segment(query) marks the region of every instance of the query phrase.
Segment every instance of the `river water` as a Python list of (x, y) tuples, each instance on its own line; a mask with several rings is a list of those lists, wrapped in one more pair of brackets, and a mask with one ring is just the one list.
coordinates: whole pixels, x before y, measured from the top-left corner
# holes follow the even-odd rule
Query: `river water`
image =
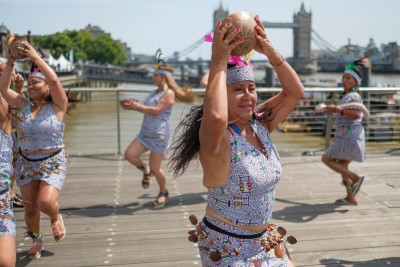
[[(91, 94), (90, 101), (77, 104), (75, 109), (71, 110), (71, 115), (66, 117), (65, 123), (66, 127), (64, 139), (67, 152), (71, 155), (123, 154), (124, 150), (139, 132), (141, 124), (143, 118), (143, 114), (138, 112), (125, 110), (119, 107), (117, 100), (116, 93), (112, 92), (95, 92)], [(324, 137), (319, 133), (292, 132), (288, 133), (283, 133), (278, 131), (274, 131), (272, 136), (282, 156), (287, 156), (300, 155), (306, 151), (316, 151), (324, 149), (326, 142)], [(178, 124), (190, 109), (190, 105), (180, 103), (176, 103), (173, 108), (170, 120), (171, 130), (174, 130)], [(394, 146), (399, 146), (398, 142), (396, 143), (368, 143), (368, 148), (371, 153), (386, 151)], [(132, 84), (124, 84), (120, 87), (134, 89), (141, 89), (148, 91), (154, 89), (154, 85)], [(120, 99), (127, 98), (137, 98), (142, 102), (148, 93), (121, 93)], [(202, 100), (201, 97), (196, 104), (200, 104)]]

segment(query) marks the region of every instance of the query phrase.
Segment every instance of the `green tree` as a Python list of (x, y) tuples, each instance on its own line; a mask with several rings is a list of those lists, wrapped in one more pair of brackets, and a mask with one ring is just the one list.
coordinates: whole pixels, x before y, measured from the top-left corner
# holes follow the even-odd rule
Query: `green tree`
[(95, 37), (84, 30), (67, 30), (62, 33), (57, 33), (49, 35), (36, 37), (32, 40), (34, 44), (44, 48), (49, 49), (54, 57), (57, 58), (62, 54), (68, 58), (70, 50), (74, 50), (74, 61), (80, 61), (78, 60), (86, 61), (90, 60), (100, 64), (105, 64), (124, 65), (127, 59), (125, 51), (121, 43), (106, 35), (102, 35)]

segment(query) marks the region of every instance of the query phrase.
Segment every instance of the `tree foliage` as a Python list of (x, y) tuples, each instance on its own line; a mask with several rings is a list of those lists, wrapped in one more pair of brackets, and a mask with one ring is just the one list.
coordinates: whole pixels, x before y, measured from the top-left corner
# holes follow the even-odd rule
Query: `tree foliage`
[(73, 51), (74, 57), (74, 61), (92, 61), (96, 63), (103, 64), (124, 65), (127, 59), (127, 56), (123, 46), (119, 41), (113, 40), (109, 35), (100, 35), (96, 37), (84, 30), (67, 30), (62, 33), (58, 33), (42, 36), (33, 37), (33, 44), (49, 50), (54, 57), (58, 58), (62, 53), (67, 59), (71, 50)]

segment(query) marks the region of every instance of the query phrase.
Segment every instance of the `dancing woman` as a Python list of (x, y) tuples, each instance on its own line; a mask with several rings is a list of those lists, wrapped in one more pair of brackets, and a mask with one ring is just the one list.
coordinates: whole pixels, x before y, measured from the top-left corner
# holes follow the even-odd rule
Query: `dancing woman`
[(232, 41), (240, 31), (239, 27), (225, 38), (225, 34), (232, 25), (219, 23), (214, 33), (212, 48), (211, 65), (203, 105), (193, 109), (180, 125), (181, 134), (174, 143), (170, 165), (176, 176), (183, 173), (192, 159), (199, 157), (203, 170), (203, 184), (208, 190), (208, 202), (205, 216), (196, 231), (197, 237), (189, 237), (194, 241), (199, 241), (199, 250), (203, 266), (266, 266), (292, 266), (288, 257), (276, 252), (280, 246), (273, 248), (268, 243), (270, 230), (275, 188), (282, 174), (282, 168), (278, 152), (269, 134), (293, 111), (303, 95), (304, 89), (296, 73), (267, 38), (261, 19), (256, 15), (255, 20), (256, 24), (257, 40), (255, 50), (268, 58), (275, 70), (282, 86), (281, 92), (257, 106), (257, 94), (254, 76), (251, 65), (238, 63), (227, 66), (228, 59), (232, 49), (239, 45), (243, 40)]
[[(16, 258), (16, 242), (15, 238), (16, 234), (16, 223), (12, 207), (12, 198), (11, 181), (13, 172), (12, 159), (12, 153), (13, 141), (11, 137), (11, 122), (8, 111), (8, 103), (2, 96), (0, 91), (0, 266), (10, 267), (15, 266)], [(0, 86), (10, 86), (10, 84), (4, 77), (0, 77)], [(12, 63), (7, 63), (5, 64), (9, 65)]]
[[(63, 148), (64, 118), (67, 112), (68, 98), (56, 74), (45, 62), (31, 45), (25, 41), (19, 49), (22, 54), (31, 59), (33, 63), (29, 77), (27, 89), (29, 98), (27, 98), (10, 89), (5, 83), (1, 84), (0, 91), (9, 104), (20, 110), (18, 116), (18, 120), (16, 124), (19, 152), (15, 170), (16, 182), (20, 189), (24, 202), (25, 220), (28, 230), (28, 234), (32, 239), (33, 243), (28, 252), (29, 258), (34, 259), (40, 258), (43, 245), (40, 217), (42, 212), (49, 216), (52, 230), (55, 241), (61, 241), (66, 235), (63, 219), (59, 211), (60, 207), (57, 200), (61, 191), (66, 175), (66, 166), (67, 160)], [(8, 64), (0, 78), (8, 82), (11, 78), (12, 69), (15, 59), (10, 55), (8, 59)]]
[(356, 64), (362, 64), (358, 61), (347, 66), (342, 76), (342, 85), (344, 94), (340, 102), (340, 106), (330, 105), (323, 109), (329, 115), (334, 115), (336, 128), (334, 143), (327, 149), (322, 157), (322, 162), (330, 168), (341, 175), (343, 183), (346, 189), (346, 197), (336, 200), (335, 203), (341, 205), (357, 205), (358, 203), (355, 197), (359, 191), (364, 179), (364, 176), (359, 175), (349, 170), (349, 164), (353, 161), (363, 162), (366, 158), (365, 135), (364, 128), (362, 124), (363, 116), (367, 113), (366, 109), (362, 104), (362, 98), (359, 90), (359, 86), (362, 78), (361, 73), (357, 68)]
[[(160, 58), (161, 52), (159, 49), (156, 54), (156, 62), (153, 77), (153, 83), (157, 88), (151, 91), (143, 103), (141, 103), (135, 99), (129, 99), (121, 102), (121, 106), (125, 109), (132, 110), (144, 113), (144, 118), (142, 123), (140, 132), (132, 142), (125, 150), (125, 158), (132, 164), (143, 172), (142, 187), (146, 189), (150, 184), (152, 175), (154, 175), (159, 186), (159, 194), (152, 203), (155, 208), (163, 207), (168, 201), (169, 195), (166, 185), (166, 177), (165, 173), (161, 168), (162, 161), (167, 153), (170, 142), (170, 127), (168, 121), (175, 101), (175, 97), (180, 101), (188, 103), (193, 102), (194, 96), (189, 87), (182, 88), (178, 86), (173, 77), (173, 68), (165, 64)], [(150, 155), (149, 164), (145, 164), (139, 156), (150, 150)]]

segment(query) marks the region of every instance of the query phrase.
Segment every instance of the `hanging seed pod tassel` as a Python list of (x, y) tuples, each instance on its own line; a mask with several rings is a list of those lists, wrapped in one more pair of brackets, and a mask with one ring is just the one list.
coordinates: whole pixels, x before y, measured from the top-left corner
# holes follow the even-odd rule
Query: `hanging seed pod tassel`
[(197, 229), (188, 231), (189, 237), (188, 235), (188, 239), (190, 242), (197, 243), (199, 239), (199, 236), (201, 239), (202, 234), (202, 230), (201, 226), (198, 222), (198, 220), (196, 216), (194, 215), (190, 215), (189, 218), (190, 223), (195, 226), (197, 227), (195, 228)]
[(217, 251), (214, 251), (210, 253), (210, 258), (213, 262), (217, 262), (221, 260), (222, 259), (222, 255), (221, 252)]
[(260, 245), (265, 248), (265, 249), (268, 253), (271, 249), (274, 249), (274, 253), (277, 258), (281, 258), (285, 256), (285, 250), (287, 255), (290, 259), (290, 256), (288, 250), (286, 246), (286, 243), (291, 244), (296, 244), (298, 239), (294, 238), (296, 237), (290, 236), (286, 238), (283, 236), (285, 236), (287, 232), (286, 231), (283, 227), (275, 227), (277, 226), (273, 224), (269, 224), (271, 225), (268, 225), (268, 237), (265, 239), (261, 239), (260, 241)]
[(277, 258), (281, 258), (284, 257), (284, 253), (280, 245), (276, 245), (274, 249), (274, 253)]

